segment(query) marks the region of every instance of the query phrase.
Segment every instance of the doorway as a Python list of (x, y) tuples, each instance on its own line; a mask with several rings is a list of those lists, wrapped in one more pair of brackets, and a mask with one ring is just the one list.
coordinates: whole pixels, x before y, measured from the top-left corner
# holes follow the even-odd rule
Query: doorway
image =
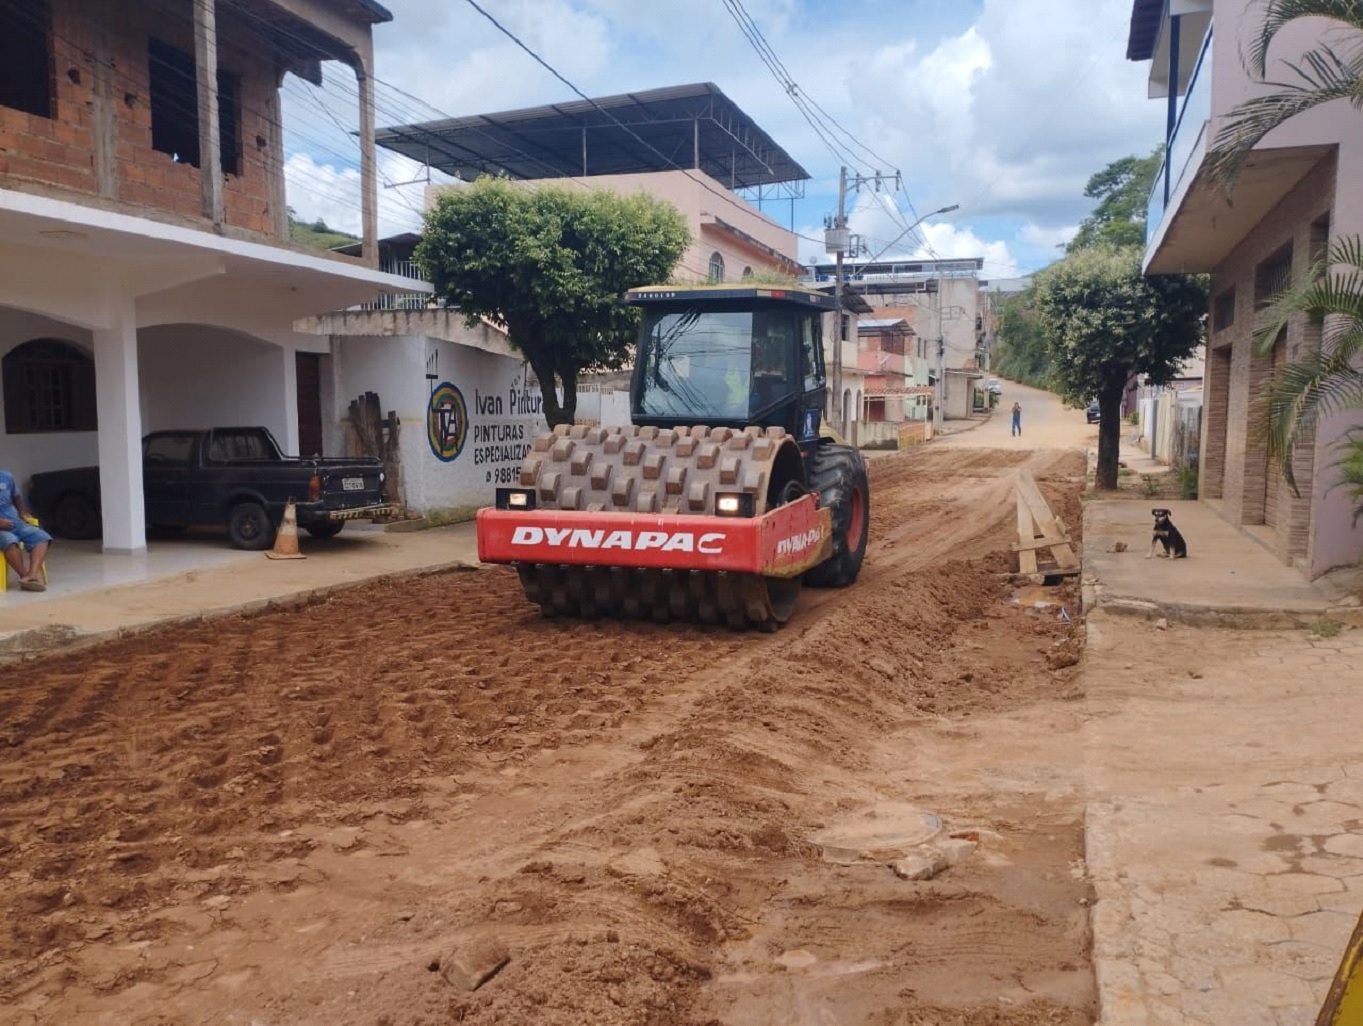
[(324, 453), (321, 394), (321, 354), (296, 352), (297, 401), (299, 456), (319, 456)]

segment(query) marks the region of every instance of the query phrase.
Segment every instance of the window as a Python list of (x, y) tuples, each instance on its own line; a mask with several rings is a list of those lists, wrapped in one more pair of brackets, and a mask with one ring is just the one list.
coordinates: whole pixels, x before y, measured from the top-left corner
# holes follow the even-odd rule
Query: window
[(741, 276), (744, 281), (749, 280), (755, 275), (751, 266), (745, 266)]
[(1233, 325), (1235, 318), (1235, 307), (1236, 293), (1233, 287), (1224, 291), (1215, 297), (1213, 304), (1213, 314), (1212, 318), (1213, 332), (1219, 332), (1228, 328)]
[(6, 434), (24, 434), (75, 431), (92, 431), (97, 430), (94, 362), (90, 356), (69, 343), (57, 340), (40, 339), (24, 343), (11, 350), (0, 362), (0, 373), (3, 377)]
[(1318, 264), (1325, 260), (1328, 254), (1330, 230), (1330, 215), (1326, 214), (1312, 223), (1310, 231), (1310, 259), (1313, 265)]
[(718, 252), (714, 252), (710, 257), (708, 269), (708, 274), (710, 282), (723, 282), (725, 279), (725, 263), (722, 255)]
[(239, 175), (241, 166), (240, 113), (240, 78), (219, 68), (217, 76), (218, 84), (220, 155), (222, 169), (225, 174)]
[(1255, 273), (1255, 308), (1260, 311), (1269, 304), (1276, 295), (1288, 287), (1291, 281), (1292, 247), (1289, 243), (1258, 266)]
[(175, 433), (173, 434), (158, 434), (145, 439), (143, 448), (145, 461), (159, 463), (187, 464), (191, 462), (198, 434), (192, 433)]
[[(153, 149), (171, 156), (177, 162), (200, 167), (196, 65), (193, 55), (152, 37), (148, 42), (148, 52)], [(241, 163), (240, 114), (240, 79), (232, 73), (218, 69), (219, 137), (222, 170), (228, 174), (239, 174)]]
[(810, 391), (819, 387), (823, 374), (823, 360), (820, 317), (806, 316), (801, 319), (803, 360), (804, 368), (804, 389)]
[(45, 118), (53, 117), (53, 74), (50, 25), (51, 20), (48, 0), (0, 0), (0, 105)]
[(272, 458), (273, 454), (259, 431), (240, 431), (214, 432), (209, 448), (208, 458), (213, 461), (223, 462), (267, 460)]

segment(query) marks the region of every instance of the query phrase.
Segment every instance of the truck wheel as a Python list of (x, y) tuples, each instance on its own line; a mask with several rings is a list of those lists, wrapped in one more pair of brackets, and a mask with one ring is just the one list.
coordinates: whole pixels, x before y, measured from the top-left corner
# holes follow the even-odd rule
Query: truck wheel
[(819, 507), (831, 509), (832, 516), (833, 547), (830, 559), (806, 572), (803, 579), (810, 585), (824, 587), (842, 587), (855, 583), (864, 558), (869, 525), (869, 487), (864, 459), (854, 447), (826, 443), (819, 446), (808, 462), (809, 488), (819, 494)]
[(232, 544), (235, 548), (258, 551), (270, 548), (274, 543), (276, 528), (264, 507), (256, 502), (241, 502), (231, 508), (229, 512), (226, 526)]
[(306, 526), (305, 529), (313, 539), (326, 540), (337, 536), (345, 526), (345, 522), (327, 522)]
[(53, 533), (64, 538), (79, 540), (98, 538), (102, 532), (102, 523), (100, 511), (93, 499), (83, 493), (70, 492), (60, 498), (53, 507), (52, 520)]

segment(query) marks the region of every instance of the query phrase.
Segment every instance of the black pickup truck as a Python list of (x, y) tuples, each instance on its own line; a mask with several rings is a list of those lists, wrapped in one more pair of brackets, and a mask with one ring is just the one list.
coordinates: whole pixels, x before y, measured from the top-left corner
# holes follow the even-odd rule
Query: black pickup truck
[[(295, 501), (298, 524), (316, 538), (331, 538), (350, 520), (389, 516), (394, 511), (385, 498), (385, 474), (378, 458), (294, 458), (283, 455), (273, 435), (265, 427), (232, 427), (207, 430), (157, 431), (143, 438), (143, 470), (146, 519), (149, 529), (171, 530), (194, 526), (225, 526), (234, 547), (262, 550), (271, 547), (287, 501)], [(101, 533), (99, 472), (97, 466), (33, 474), (27, 498), (45, 526), (58, 536), (77, 539), (98, 537)]]

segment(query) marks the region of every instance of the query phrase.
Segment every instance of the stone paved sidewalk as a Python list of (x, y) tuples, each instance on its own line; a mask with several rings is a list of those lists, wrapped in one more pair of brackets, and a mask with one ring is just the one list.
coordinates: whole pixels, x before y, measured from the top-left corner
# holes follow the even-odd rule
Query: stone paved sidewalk
[(1358, 684), (1363, 680), (1363, 629), (1325, 639), (1304, 630), (1276, 632), (1174, 627), (1162, 631), (1144, 622), (1098, 614), (1089, 620), (1085, 783), (1089, 794), (1088, 860), (1095, 887), (1094, 949), (1105, 1026), (1311, 1026), (1363, 905), (1363, 734), (1357, 727)]

